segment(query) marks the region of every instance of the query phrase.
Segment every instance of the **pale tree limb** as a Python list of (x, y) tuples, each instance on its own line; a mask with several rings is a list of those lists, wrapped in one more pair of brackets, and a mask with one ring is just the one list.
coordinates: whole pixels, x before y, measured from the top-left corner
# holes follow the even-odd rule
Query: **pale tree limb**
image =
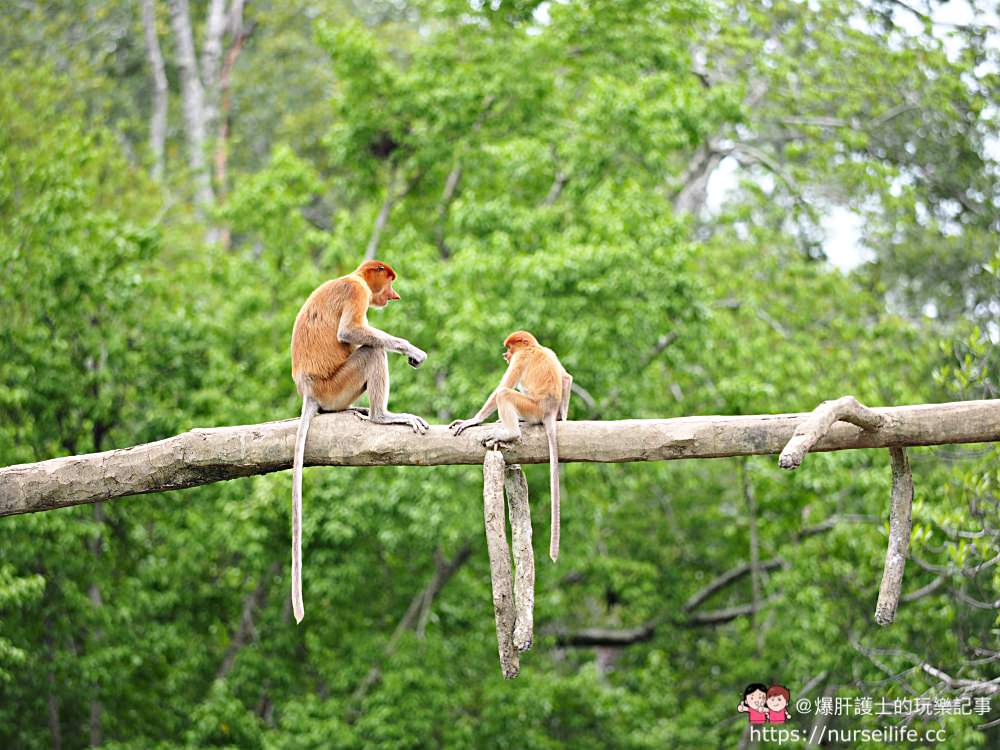
[(513, 641), (515, 622), (514, 596), (510, 552), (506, 537), (504, 503), (504, 480), (505, 462), (499, 450), (487, 451), (483, 464), (484, 484), (484, 514), (491, 578), (499, 657), (502, 675), (506, 679), (515, 678), (519, 672), (519, 655)]
[(553, 206), (560, 196), (569, 179), (569, 175), (562, 170), (561, 168), (557, 167), (556, 174), (548, 192), (540, 205), (546, 207)]
[(1000, 693), (1000, 677), (989, 680), (975, 680), (955, 678), (927, 663), (922, 663), (921, 668), (924, 672), (936, 678), (949, 688), (966, 694), (985, 695), (992, 695)]
[(527, 481), (519, 465), (508, 466), (505, 475), (505, 484), (511, 527), (511, 539), (515, 568), (514, 591), (515, 617), (515, 625), (513, 633), (513, 644), (518, 651), (525, 651), (531, 648), (533, 640), (533, 615), (535, 587), (535, 568), (532, 543), (532, 533)]
[(206, 133), (207, 127), (203, 85), (200, 78), (191, 24), (188, 0), (170, 0), (170, 10), (171, 22), (174, 32), (177, 64), (180, 71), (182, 106), (187, 140), (188, 162), (196, 185), (195, 199), (198, 206), (203, 210), (211, 206), (214, 201), (206, 160)]
[(845, 396), (839, 399), (822, 402), (796, 429), (792, 438), (782, 451), (779, 460), (779, 467), (787, 469), (794, 469), (800, 465), (806, 453), (824, 436), (828, 433), (836, 421), (844, 421), (858, 426), (869, 431), (877, 431), (886, 424), (883, 415), (862, 405), (853, 396)]
[[(229, 18), (229, 24), (232, 31), (233, 40), (225, 55), (219, 75), (218, 90), (220, 105), (214, 155), (214, 176), (219, 206), (225, 202), (228, 190), (227, 179), (227, 169), (231, 128), (231, 73), (246, 41), (254, 31), (254, 25), (244, 26), (242, 13), (244, 4), (242, 0), (233, 0)], [(221, 227), (219, 240), (222, 247), (228, 249), (231, 241), (230, 227)]]
[[(127, 448), (0, 468), (0, 516), (42, 511), (145, 493), (166, 491), (290, 469), (298, 419), (259, 424), (194, 430), (158, 442)], [(559, 421), (557, 427), (561, 462), (629, 462), (778, 454), (807, 414), (769, 415), (688, 417), (669, 419), (606, 421)], [(306, 466), (466, 465), (481, 464), (486, 451), (478, 440), (490, 426), (475, 427), (456, 437), (444, 426), (433, 426), (421, 436), (399, 426), (370, 425), (348, 414), (319, 414), (313, 421), (305, 451)], [(878, 431), (862, 430), (851, 424), (837, 423), (810, 448), (815, 451), (1000, 441), (1000, 399), (880, 408), (873, 410), (885, 423)], [(503, 452), (509, 463), (530, 464), (549, 462), (544, 428), (525, 425), (522, 440)]]
[(707, 200), (707, 188), (710, 179), (721, 162), (729, 155), (730, 149), (721, 148), (709, 141), (703, 145), (695, 152), (686, 168), (681, 181), (681, 186), (672, 199), (673, 210), (678, 213), (688, 213), (697, 217), (701, 212)]
[(205, 26), (205, 31), (202, 45), (200, 69), (202, 81), (205, 88), (204, 107), (206, 129), (212, 129), (215, 125), (218, 111), (219, 85), (223, 54), (223, 42), (227, 27), (227, 17), (226, 0), (210, 0)]
[(912, 504), (914, 492), (912, 476), (904, 447), (890, 447), (892, 479), (891, 503), (888, 545), (881, 584), (876, 607), (875, 618), (876, 623), (884, 626), (893, 622), (900, 595), (905, 564), (909, 548), (912, 523)]
[(142, 19), (147, 55), (152, 77), (152, 110), (150, 118), (150, 148), (153, 158), (152, 176), (157, 182), (163, 179), (165, 167), (165, 147), (168, 107), (168, 86), (163, 58), (156, 28), (156, 19), (155, 0), (142, 0)]

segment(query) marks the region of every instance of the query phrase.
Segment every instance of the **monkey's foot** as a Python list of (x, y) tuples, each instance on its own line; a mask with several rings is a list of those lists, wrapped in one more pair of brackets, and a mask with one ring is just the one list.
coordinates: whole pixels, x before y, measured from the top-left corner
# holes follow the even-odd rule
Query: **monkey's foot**
[(480, 439), (481, 444), (490, 449), (502, 447), (509, 448), (511, 443), (518, 441), (521, 436), (520, 432), (516, 432), (505, 428), (494, 428), (488, 433)]
[(426, 432), (429, 428), (429, 424), (422, 418), (415, 415), (404, 413), (396, 413), (386, 412), (382, 414), (370, 414), (366, 416), (358, 415), (360, 419), (369, 421), (374, 424), (398, 424), (410, 426), (413, 431), (421, 434)]

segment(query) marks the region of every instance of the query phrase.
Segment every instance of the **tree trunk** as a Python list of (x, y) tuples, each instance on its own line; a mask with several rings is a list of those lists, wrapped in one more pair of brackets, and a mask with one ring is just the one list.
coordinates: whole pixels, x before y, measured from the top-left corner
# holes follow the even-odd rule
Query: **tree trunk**
[(147, 55), (152, 77), (152, 110), (150, 118), (150, 148), (153, 158), (152, 176), (157, 181), (162, 180), (165, 168), (164, 157), (168, 107), (168, 87), (164, 64), (156, 27), (156, 17), (155, 0), (142, 0), (142, 17)]
[(223, 42), (227, 27), (226, 0), (211, 0), (206, 21), (205, 35), (201, 55), (201, 76), (204, 86), (204, 109), (205, 127), (208, 132), (212, 132), (216, 127), (220, 95), (220, 76), (223, 52)]
[(203, 210), (212, 206), (214, 199), (206, 163), (206, 117), (203, 86), (200, 79), (191, 26), (188, 0), (170, 0), (171, 23), (174, 31), (177, 63), (180, 72), (182, 105), (188, 149), (188, 163), (194, 179), (196, 204)]

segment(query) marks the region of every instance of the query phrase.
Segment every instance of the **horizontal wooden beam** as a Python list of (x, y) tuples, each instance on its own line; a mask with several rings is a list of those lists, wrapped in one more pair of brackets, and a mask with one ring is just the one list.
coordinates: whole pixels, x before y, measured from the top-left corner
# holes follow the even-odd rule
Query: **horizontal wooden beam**
[[(0, 516), (28, 513), (146, 493), (179, 489), (290, 468), (297, 419), (262, 424), (194, 430), (153, 443), (100, 453), (66, 457), (0, 469)], [(779, 454), (807, 413), (769, 415), (688, 417), (668, 419), (560, 422), (557, 429), (560, 455), (564, 462), (625, 462)], [(434, 426), (422, 436), (402, 426), (374, 426), (349, 414), (324, 414), (313, 420), (305, 454), (306, 465), (353, 466), (482, 464), (485, 450), (477, 441), (487, 427), (473, 428), (456, 438), (445, 426)], [(874, 408), (885, 419), (877, 429), (869, 430), (839, 421), (809, 451), (819, 451), (1000, 441), (1000, 399)], [(547, 447), (542, 427), (525, 427), (523, 440), (503, 453), (508, 464), (546, 463)]]

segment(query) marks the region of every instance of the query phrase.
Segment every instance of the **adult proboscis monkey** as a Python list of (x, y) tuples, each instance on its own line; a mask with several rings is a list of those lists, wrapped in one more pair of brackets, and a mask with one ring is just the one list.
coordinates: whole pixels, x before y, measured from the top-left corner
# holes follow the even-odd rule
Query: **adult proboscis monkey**
[[(348, 411), (375, 424), (404, 424), (421, 434), (428, 430), (427, 421), (413, 414), (388, 412), (389, 390), (388, 351), (404, 354), (413, 368), (419, 367), (427, 357), (426, 353), (406, 340), (389, 334), (370, 326), (367, 319), (368, 307), (383, 308), (392, 300), (401, 299), (391, 285), (397, 274), (388, 264), (375, 260), (364, 261), (353, 273), (323, 283), (309, 296), (296, 317), (291, 340), (292, 376), (303, 402), (293, 458), (292, 579), (293, 612), (297, 623), (304, 618), (301, 575), (302, 473), (305, 445), (312, 417), (320, 410), (333, 412)], [(366, 392), (370, 403), (369, 409), (350, 406)]]

